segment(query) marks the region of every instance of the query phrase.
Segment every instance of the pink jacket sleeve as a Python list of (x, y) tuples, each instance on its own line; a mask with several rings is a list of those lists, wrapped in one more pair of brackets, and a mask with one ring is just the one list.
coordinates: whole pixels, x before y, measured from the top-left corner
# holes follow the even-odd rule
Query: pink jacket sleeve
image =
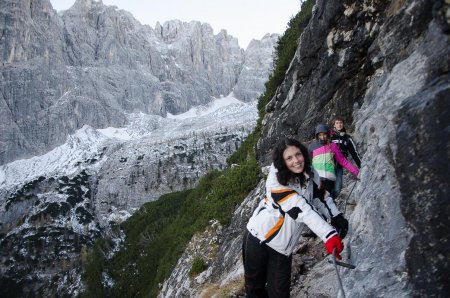
[(347, 160), (344, 156), (339, 149), (339, 148), (335, 143), (331, 143), (331, 149), (335, 156), (336, 161), (343, 167), (352, 173), (355, 177), (358, 176), (359, 172), (358, 168), (356, 167)]

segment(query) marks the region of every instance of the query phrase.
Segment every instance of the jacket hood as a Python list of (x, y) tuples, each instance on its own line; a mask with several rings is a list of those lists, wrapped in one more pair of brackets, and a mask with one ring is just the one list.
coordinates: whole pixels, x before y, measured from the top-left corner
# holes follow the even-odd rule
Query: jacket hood
[(320, 124), (317, 125), (315, 129), (315, 136), (317, 139), (317, 135), (320, 133), (325, 133), (330, 134), (330, 129), (328, 125), (320, 123)]

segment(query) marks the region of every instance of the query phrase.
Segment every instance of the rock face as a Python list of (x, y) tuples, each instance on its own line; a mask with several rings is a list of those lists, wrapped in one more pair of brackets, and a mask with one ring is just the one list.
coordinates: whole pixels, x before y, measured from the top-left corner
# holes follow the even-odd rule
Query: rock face
[[(354, 208), (347, 207), (346, 215), (350, 223), (350, 231), (345, 240), (345, 260), (356, 265), (354, 270), (340, 269), (345, 295), (351, 297), (446, 297), (450, 289), (446, 278), (450, 272), (448, 244), (449, 226), (448, 173), (449, 146), (446, 140), (450, 128), (448, 102), (450, 90), (450, 25), (448, 1), (328, 1), (318, 0), (309, 23), (299, 40), (299, 46), (284, 81), (267, 107), (267, 114), (263, 122), (263, 134), (258, 144), (259, 159), (262, 165), (270, 164), (270, 150), (277, 140), (284, 136), (293, 136), (306, 143), (312, 136), (316, 122), (329, 122), (336, 113), (344, 117), (363, 157), (360, 178), (349, 200), (355, 204)], [(317, 257), (309, 270), (303, 271), (307, 260), (297, 263), (294, 256), (292, 297), (335, 297), (341, 295), (333, 266)], [(225, 261), (219, 253), (204, 275), (210, 277), (189, 286), (197, 289), (194, 296), (206, 289), (216, 293), (239, 281), (242, 285), (242, 263), (236, 264), (240, 253), (239, 231), (243, 227), (236, 227), (234, 238), (223, 243), (221, 247), (232, 253)], [(323, 251), (322, 244), (307, 241), (298, 251), (302, 254), (315, 246)], [(251, 193), (240, 208), (260, 199), (259, 195)], [(218, 267), (229, 268), (214, 277), (208, 273)], [(341, 193), (341, 203), (348, 195), (352, 183)], [(181, 284), (165, 284), (164, 288), (179, 288)], [(243, 218), (250, 213), (240, 213)], [(245, 220), (233, 218), (239, 223)], [(213, 291), (208, 284), (215, 285)]]
[(265, 83), (269, 75), (272, 68), (274, 51), (274, 45), (277, 41), (279, 36), (278, 34), (267, 34), (260, 40), (252, 40), (245, 51), (244, 60), (244, 64), (236, 85), (234, 88), (234, 95), (238, 98), (244, 101), (250, 101), (260, 96), (265, 89)]
[[(212, 98), (227, 95), (232, 91), (238, 80), (246, 58), (246, 67), (261, 70), (260, 78), (268, 75), (271, 64), (266, 62), (271, 59), (270, 44), (275, 38), (267, 39), (256, 46), (247, 55), (238, 45), (238, 41), (224, 30), (215, 35), (210, 25), (194, 21), (187, 23), (176, 20), (157, 25), (154, 29), (135, 20), (131, 14), (116, 7), (103, 5), (101, 1), (77, 0), (73, 6), (59, 15), (53, 10), (49, 1), (6, 0), (1, 2), (0, 29), (3, 33), (0, 48), (1, 74), (0, 117), (0, 165), (21, 158), (43, 154), (65, 142), (67, 135), (86, 125), (96, 128), (121, 127), (127, 123), (126, 113), (137, 112), (160, 115), (184, 113), (194, 106), (211, 102)], [(263, 92), (264, 85), (254, 83), (255, 77), (247, 86), (242, 82), (239, 88), (248, 94), (239, 96), (248, 101), (251, 95)], [(258, 45), (265, 50), (257, 51)], [(264, 67), (258, 61), (265, 61)], [(251, 66), (252, 61), (259, 64)]]

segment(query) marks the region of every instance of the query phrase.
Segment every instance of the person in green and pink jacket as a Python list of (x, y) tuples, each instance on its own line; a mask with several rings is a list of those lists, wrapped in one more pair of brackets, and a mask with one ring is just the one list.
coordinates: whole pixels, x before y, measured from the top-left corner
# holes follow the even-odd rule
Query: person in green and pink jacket
[(328, 126), (324, 124), (317, 124), (315, 131), (315, 140), (310, 144), (308, 148), (311, 158), (312, 166), (319, 174), (321, 182), (320, 188), (325, 190), (332, 194), (335, 180), (336, 180), (335, 169), (337, 163), (352, 173), (356, 177), (358, 176), (359, 172), (358, 168), (348, 161), (335, 143), (331, 142), (330, 134), (330, 130)]

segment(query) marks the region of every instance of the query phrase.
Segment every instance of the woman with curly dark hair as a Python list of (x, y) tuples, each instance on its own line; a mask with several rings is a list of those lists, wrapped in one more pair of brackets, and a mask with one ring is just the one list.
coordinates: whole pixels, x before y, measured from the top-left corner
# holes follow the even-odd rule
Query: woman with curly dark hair
[[(309, 155), (307, 148), (298, 141), (294, 139), (287, 139), (289, 138), (281, 140), (283, 141), (278, 142), (272, 153), (273, 164), (277, 170), (276, 175), (279, 182), (283, 185), (287, 185), (290, 179), (296, 178), (300, 179), (300, 183), (303, 184), (304, 183), (305, 175), (311, 176), (312, 172), (310, 159), (308, 153)], [(303, 164), (304, 170), (300, 173), (296, 173), (290, 170), (287, 165), (283, 157), (283, 153), (288, 146), (293, 146), (298, 148), (304, 158)]]
[(245, 274), (245, 289), (248, 297), (289, 297), (291, 272), (292, 252), (298, 242), (304, 223), (325, 243), (326, 250), (331, 254), (335, 249), (335, 255), (339, 260), (343, 245), (341, 239), (336, 231), (325, 219), (331, 219), (340, 213), (331, 198), (326, 199), (320, 198), (317, 185), (320, 177), (311, 166), (307, 148), (299, 142), (293, 139), (284, 139), (275, 146), (272, 156), (273, 163), (270, 167), (269, 174), (266, 181), (266, 195), (259, 204), (249, 221), (243, 241), (243, 258)]

